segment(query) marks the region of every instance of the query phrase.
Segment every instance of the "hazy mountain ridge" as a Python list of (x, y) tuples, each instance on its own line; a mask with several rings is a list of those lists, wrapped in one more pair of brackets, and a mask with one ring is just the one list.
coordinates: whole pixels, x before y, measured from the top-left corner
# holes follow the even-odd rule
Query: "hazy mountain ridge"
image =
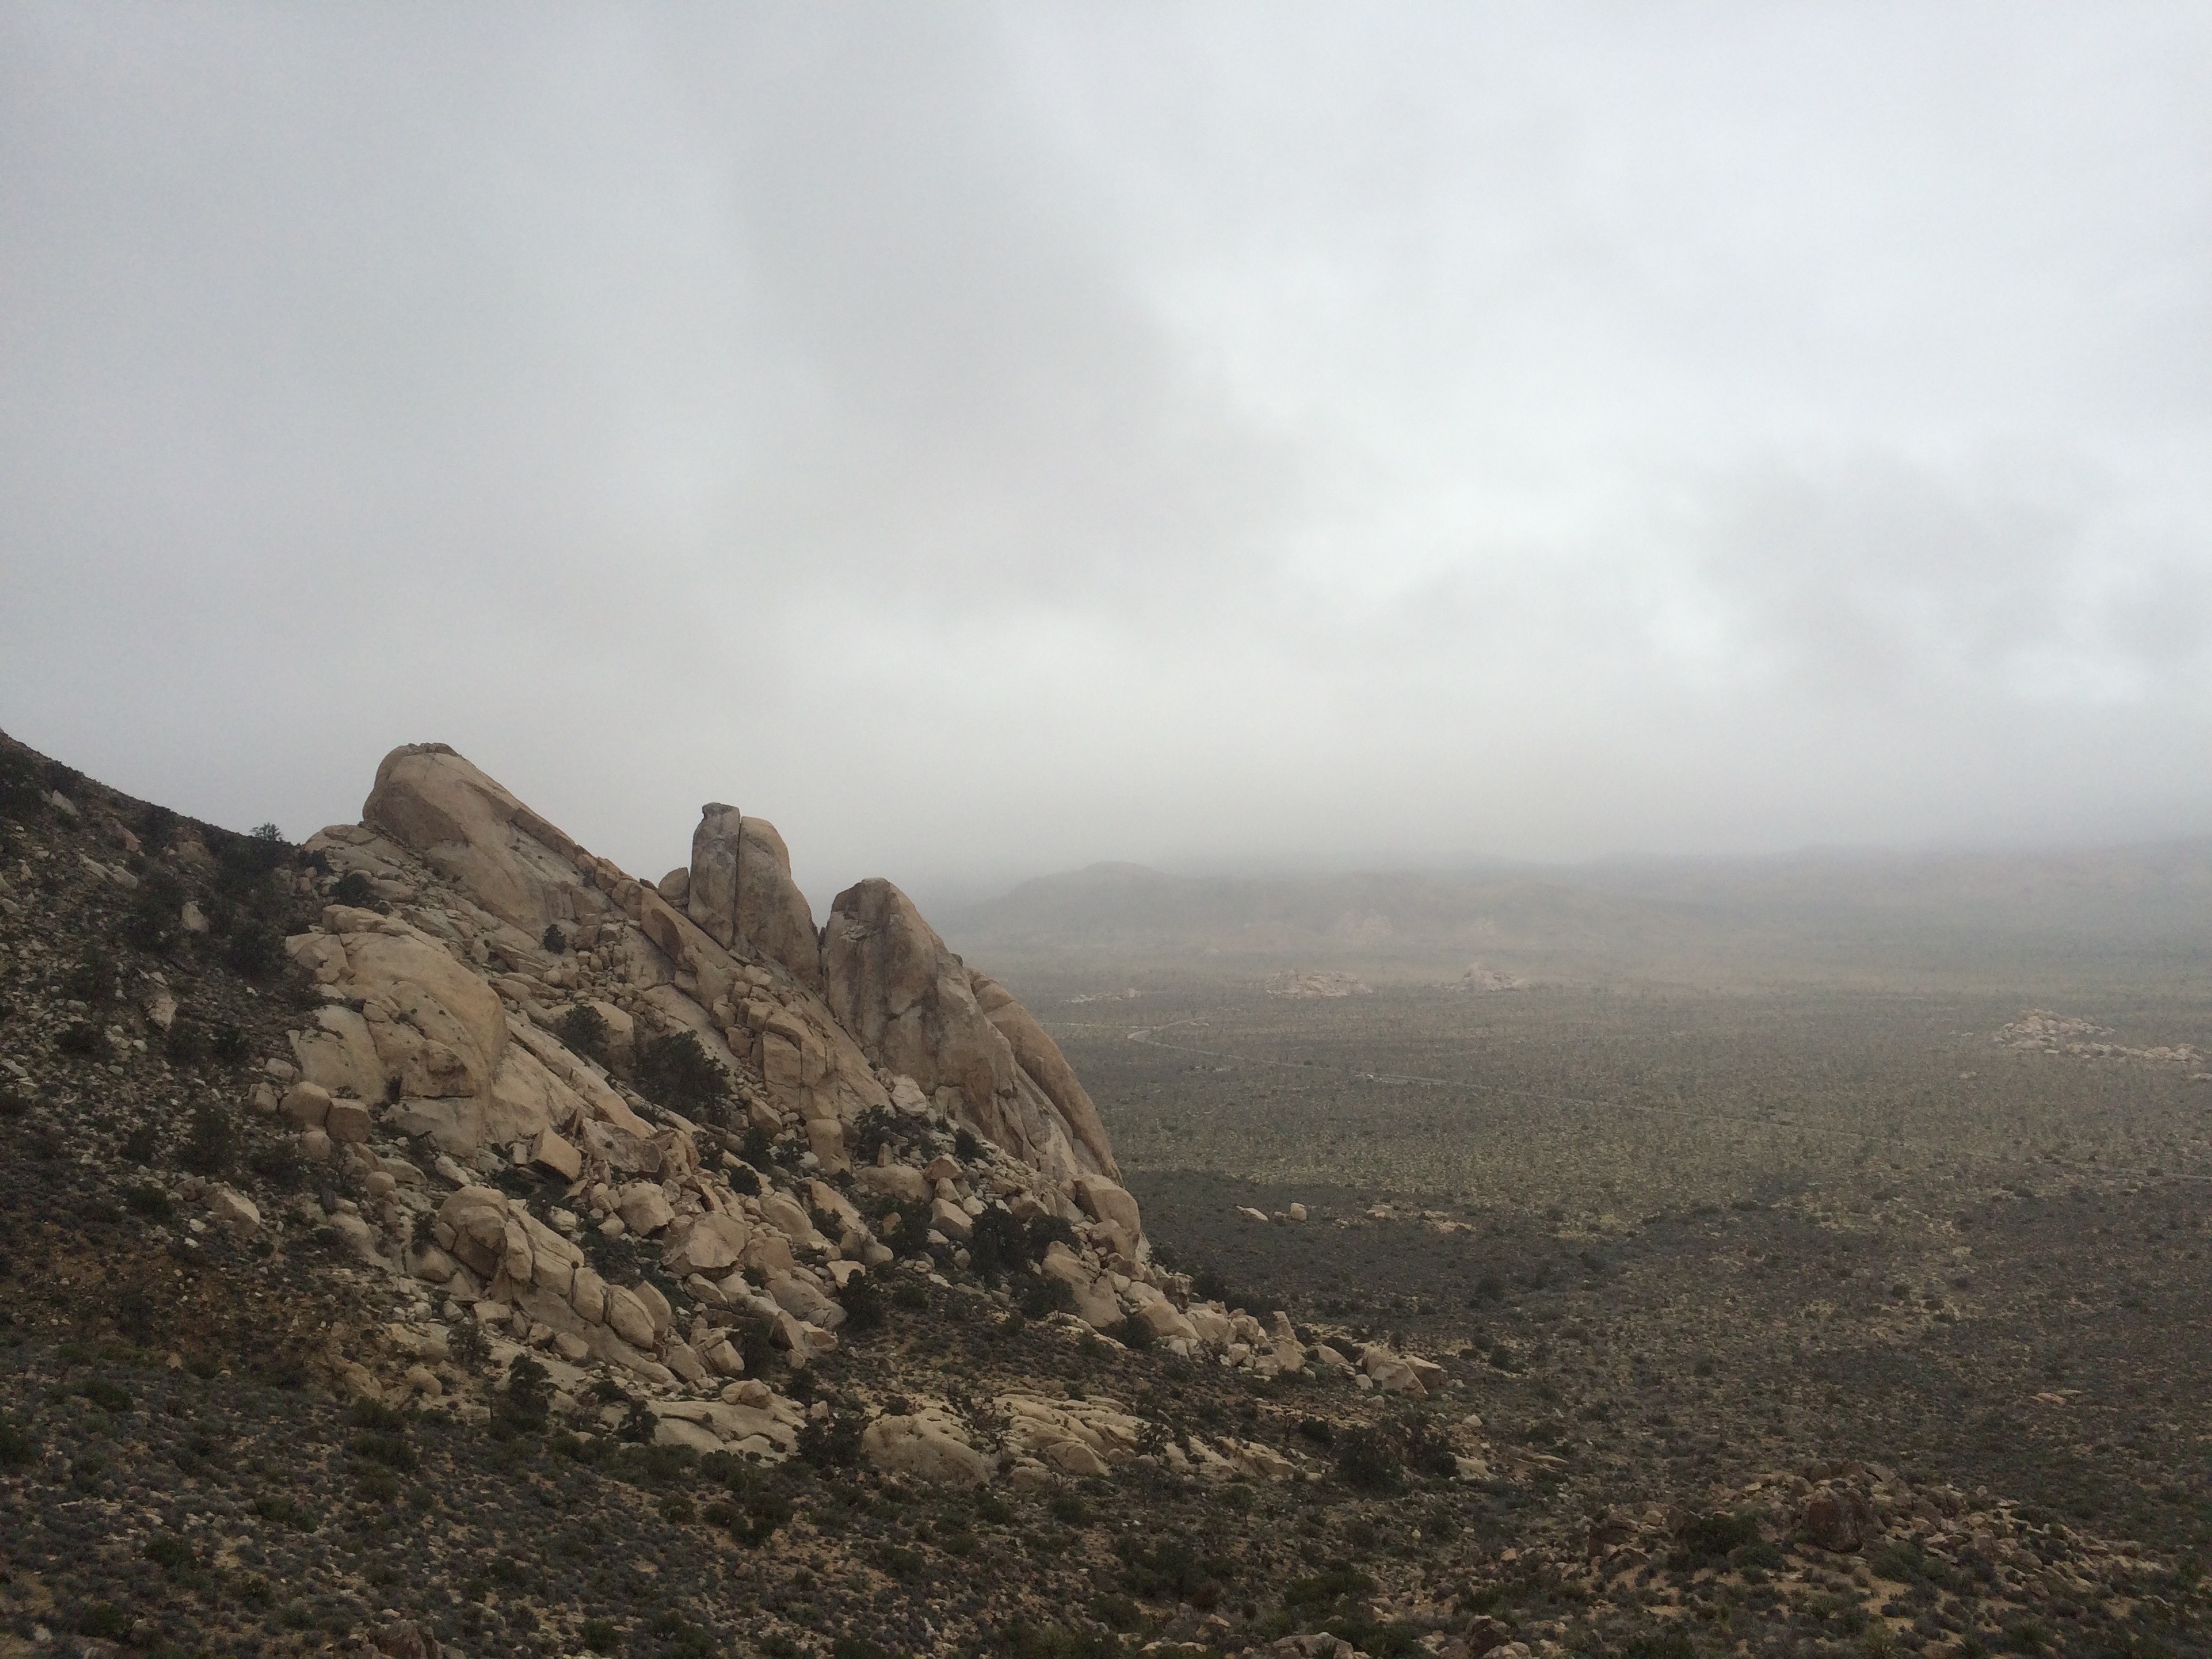
[(1855, 853), (1819, 850), (1765, 858), (1625, 860), (1584, 866), (1452, 872), (1381, 872), (1254, 877), (1175, 875), (1132, 863), (1109, 863), (1027, 881), (1000, 897), (952, 910), (945, 932), (957, 947), (976, 953), (1072, 952), (1132, 957), (1206, 957), (1444, 963), (1463, 957), (1550, 971), (1656, 969), (1689, 958), (1719, 962), (1781, 949), (1815, 954), (2002, 945), (2069, 950), (2119, 945), (2191, 946), (2212, 928), (2212, 839), (2115, 847), (2014, 852)]

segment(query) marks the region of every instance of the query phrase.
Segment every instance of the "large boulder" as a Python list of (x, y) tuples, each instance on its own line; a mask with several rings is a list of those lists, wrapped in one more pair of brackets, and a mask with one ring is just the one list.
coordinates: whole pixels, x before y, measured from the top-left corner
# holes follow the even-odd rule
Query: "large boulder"
[(810, 990), (821, 986), (820, 938), (805, 899), (792, 878), (788, 851), (775, 827), (763, 818), (743, 817), (736, 807), (708, 802), (694, 833), (686, 908), (690, 917), (726, 950), (742, 943), (781, 966)]
[(384, 757), (362, 811), (363, 823), (410, 850), (463, 888), (487, 909), (537, 938), (549, 924), (599, 916), (608, 909), (606, 901), (579, 872), (581, 849), (568, 837), (443, 743), (405, 744)]
[(969, 1443), (961, 1425), (945, 1412), (926, 1407), (911, 1414), (885, 1415), (869, 1423), (862, 1436), (861, 1450), (868, 1463), (878, 1470), (943, 1484), (981, 1485), (988, 1482), (993, 1468), (988, 1460)]
[(978, 1006), (1007, 1042), (1019, 1066), (1058, 1110), (1076, 1145), (1079, 1162), (1117, 1181), (1121, 1174), (1097, 1109), (1057, 1045), (1027, 1009), (997, 981), (970, 969), (968, 978)]
[(823, 994), (831, 1012), (866, 1054), (887, 1071), (913, 1079), (923, 1091), (955, 1099), (957, 1115), (981, 1135), (1039, 1170), (1064, 1180), (1097, 1164), (1097, 1154), (1074, 1135), (1060, 1108), (1019, 1064), (1012, 1043), (979, 1003), (969, 972), (899, 889), (882, 878), (869, 878), (839, 894), (823, 937)]
[(483, 978), (460, 963), (441, 943), (403, 922), (374, 912), (333, 905), (324, 911), (324, 933), (298, 935), (286, 943), (291, 954), (355, 1006), (319, 1010), (316, 1030), (303, 1033), (295, 1046), (308, 1079), (333, 1093), (382, 1099), (392, 1085), (408, 1100), (436, 1103), (421, 1115), (450, 1151), (471, 1151), (491, 1131), (525, 1135), (548, 1126), (556, 1110), (574, 1110), (574, 1102), (551, 1102), (537, 1072), (519, 1072), (509, 1065), (509, 1027), (498, 997)]

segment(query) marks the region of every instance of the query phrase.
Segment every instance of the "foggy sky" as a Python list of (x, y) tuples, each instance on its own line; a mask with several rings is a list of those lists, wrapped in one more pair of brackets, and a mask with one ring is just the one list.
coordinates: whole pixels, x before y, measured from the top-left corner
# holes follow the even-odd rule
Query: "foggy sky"
[(0, 9), (0, 727), (134, 793), (238, 827), (272, 818), (293, 836), (356, 815), (378, 757), (404, 740), (448, 740), (590, 846), (648, 878), (684, 860), (700, 802), (728, 799), (781, 825), (817, 906), (862, 874), (974, 890), (1103, 857), (1191, 867), (2153, 836), (2212, 827), (2212, 11), (2117, 5), (1130, 6), (115, 6), (74, 1)]

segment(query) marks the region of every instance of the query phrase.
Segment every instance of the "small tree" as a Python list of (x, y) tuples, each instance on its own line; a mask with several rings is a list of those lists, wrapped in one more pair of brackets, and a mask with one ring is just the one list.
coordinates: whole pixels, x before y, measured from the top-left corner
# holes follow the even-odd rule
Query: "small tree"
[(587, 1003), (579, 1003), (564, 1011), (554, 1022), (553, 1029), (562, 1042), (573, 1051), (603, 1066), (608, 1063), (611, 1036), (610, 1026), (597, 1008)]
[(718, 1123), (726, 1117), (730, 1085), (726, 1075), (708, 1054), (696, 1034), (687, 1030), (644, 1041), (639, 1044), (635, 1068), (637, 1089), (663, 1107), (702, 1121)]

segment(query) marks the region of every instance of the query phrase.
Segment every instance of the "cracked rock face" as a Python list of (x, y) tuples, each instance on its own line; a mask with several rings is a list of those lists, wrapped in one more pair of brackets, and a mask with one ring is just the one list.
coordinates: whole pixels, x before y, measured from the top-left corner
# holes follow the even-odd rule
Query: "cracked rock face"
[[(1098, 1112), (1051, 1039), (1004, 987), (963, 964), (893, 884), (871, 878), (842, 894), (827, 927), (818, 933), (774, 825), (719, 802), (703, 807), (684, 880), (647, 885), (596, 857), (447, 745), (426, 743), (397, 749), (381, 763), (359, 828), (336, 826), (318, 840), (370, 853), (375, 841), (428, 865), (487, 915), (474, 943), (530, 975), (546, 928), (619, 936), (600, 961), (605, 1006), (665, 1030), (688, 1030), (733, 1078), (755, 1071), (776, 1106), (811, 1124), (848, 1126), (890, 1099), (902, 1078), (977, 1133), (1058, 1182), (1120, 1174)], [(473, 1005), (474, 1046), (458, 1041), (457, 1005), (483, 1000), (441, 984), (449, 971), (422, 959), (441, 941), (368, 914), (326, 918), (323, 938), (294, 941), (294, 953), (349, 1007), (324, 1012), (307, 1044), (315, 1080), (351, 1094), (398, 1084), (423, 1125), (451, 1149), (562, 1127), (564, 1084), (519, 1063), (501, 1079), (500, 1023)], [(842, 1156), (838, 1132), (811, 1132), (833, 1168)], [(558, 994), (567, 976), (557, 963), (539, 985)], [(1133, 1247), (1141, 1236), (1131, 1203), (1121, 1224)]]

